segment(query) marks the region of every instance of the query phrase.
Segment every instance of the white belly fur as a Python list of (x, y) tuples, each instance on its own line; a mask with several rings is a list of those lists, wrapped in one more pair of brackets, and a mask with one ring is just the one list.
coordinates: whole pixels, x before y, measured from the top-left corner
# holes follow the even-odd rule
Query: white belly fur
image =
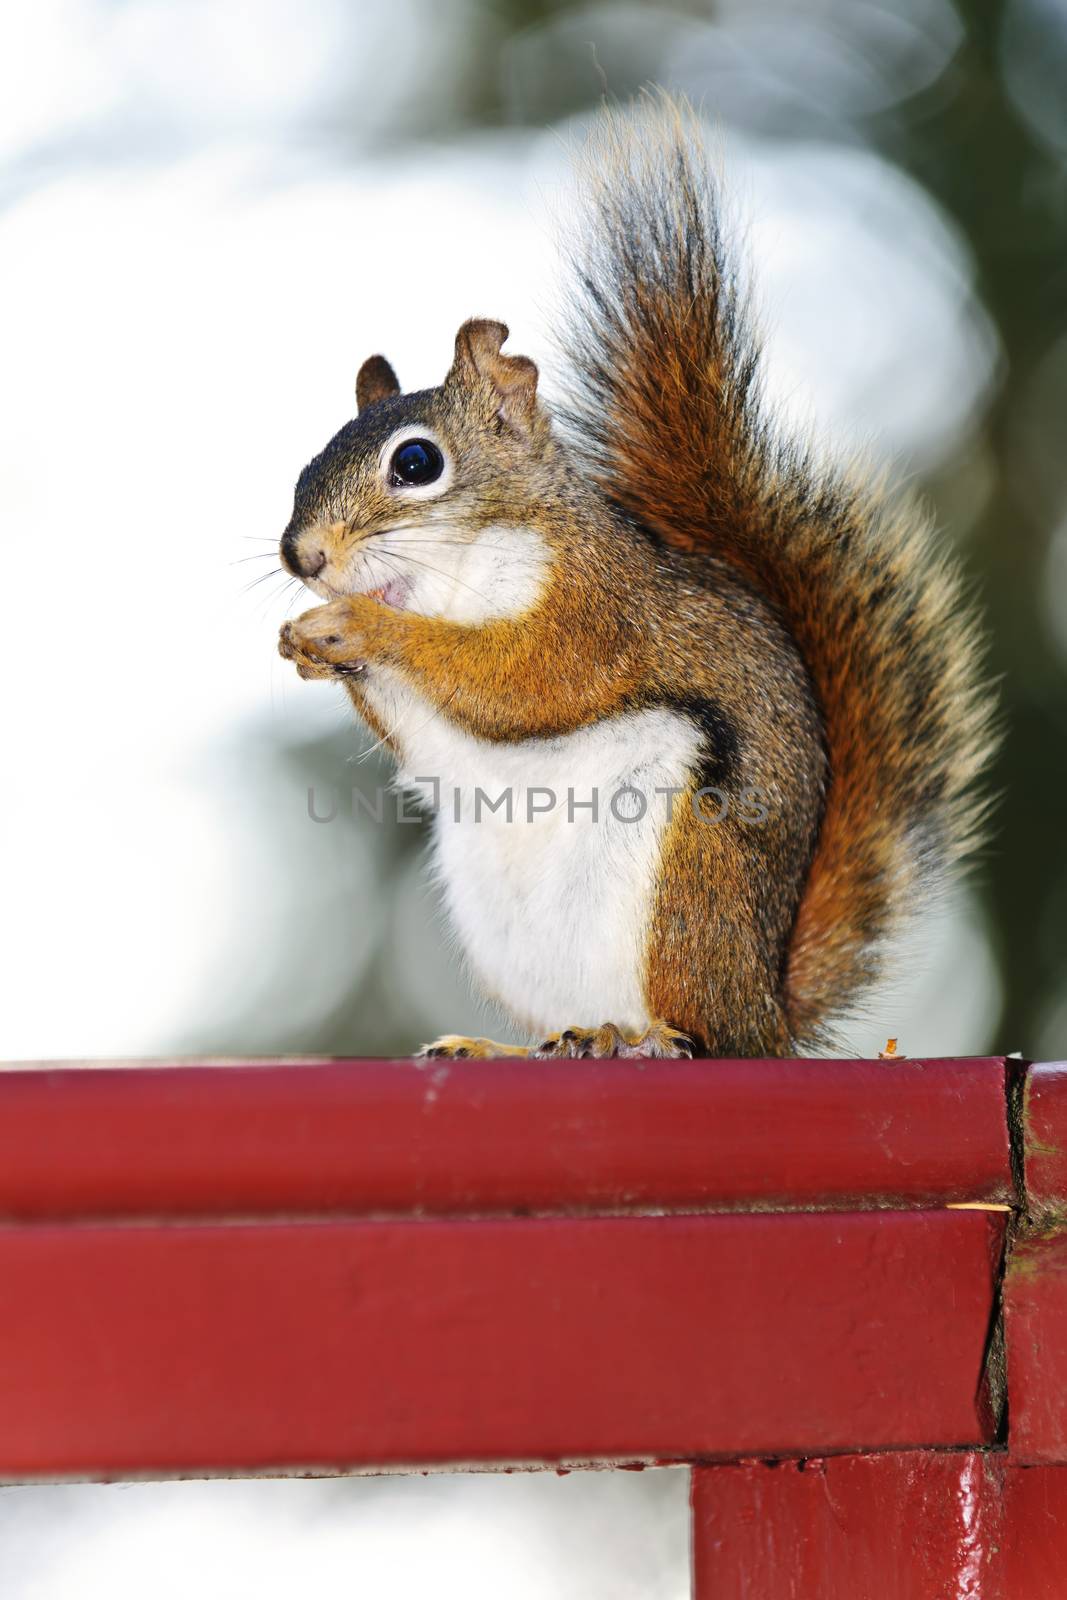
[[(433, 826), (433, 864), (455, 932), (477, 979), (524, 1025), (539, 1036), (573, 1025), (594, 1026), (606, 1021), (635, 1030), (651, 1022), (642, 987), (648, 925), (662, 842), (673, 801), (655, 790), (685, 787), (694, 769), (701, 741), (687, 718), (662, 708), (627, 713), (563, 737), (502, 744), (483, 741), (457, 728), (388, 669), (368, 671), (364, 689), (379, 718), (396, 736), (400, 756), (399, 783), (427, 796), (429, 779), (439, 780), (440, 803)], [(610, 813), (610, 800), (623, 786), (633, 786), (648, 802), (641, 821), (621, 821)], [(475, 791), (479, 788), (493, 800), (510, 788), (513, 821), (482, 806), (480, 820), (475, 819)], [(555, 792), (556, 808), (527, 821), (527, 789), (541, 787)], [(598, 821), (578, 806), (568, 819), (568, 790), (577, 804), (599, 794)], [(638, 803), (619, 799), (619, 812)]]

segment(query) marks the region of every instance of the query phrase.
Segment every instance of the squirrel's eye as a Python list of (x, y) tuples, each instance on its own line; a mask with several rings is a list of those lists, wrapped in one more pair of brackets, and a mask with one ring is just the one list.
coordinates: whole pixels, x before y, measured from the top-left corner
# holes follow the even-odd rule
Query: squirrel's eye
[(438, 446), (429, 440), (409, 440), (397, 449), (391, 460), (391, 481), (398, 486), (420, 486), (431, 483), (441, 476), (444, 468), (444, 458)]

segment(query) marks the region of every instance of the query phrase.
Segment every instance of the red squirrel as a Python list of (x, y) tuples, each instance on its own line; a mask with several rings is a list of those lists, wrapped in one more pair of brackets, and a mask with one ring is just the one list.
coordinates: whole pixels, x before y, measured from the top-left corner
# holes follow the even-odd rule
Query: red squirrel
[(425, 1048), (433, 1056), (769, 1056), (832, 1047), (834, 1020), (876, 976), (885, 946), (976, 843), (986, 808), (974, 785), (992, 749), (992, 699), (982, 680), (979, 625), (924, 510), (783, 436), (763, 400), (758, 336), (722, 236), (717, 192), (691, 116), (665, 102), (649, 113), (607, 115), (595, 141), (569, 321), (559, 337), (566, 364), (564, 404), (550, 417), (531, 360), (503, 353), (505, 325), (473, 319), (459, 329), (452, 366), (440, 387), (403, 395), (389, 362), (371, 356), (357, 376), (358, 412), (300, 474), (281, 559), (325, 603), (282, 627), (280, 649), (303, 677), (341, 681), (359, 714), (395, 754), (401, 784), (433, 777), (445, 797), (433, 819), (434, 865), (451, 922), (475, 979), (527, 1033), (527, 1046), (448, 1036)]

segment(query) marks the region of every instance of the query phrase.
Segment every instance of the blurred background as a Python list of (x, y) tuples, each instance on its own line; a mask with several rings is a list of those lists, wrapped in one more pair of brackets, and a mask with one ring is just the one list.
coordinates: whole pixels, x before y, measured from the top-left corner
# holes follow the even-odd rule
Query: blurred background
[[(500, 1027), (467, 993), (422, 872), (422, 827), (373, 819), (353, 801), (389, 779), (333, 686), (301, 683), (274, 654), (278, 623), (306, 602), (283, 583), (274, 552), (299, 468), (351, 414), (358, 362), (384, 349), (408, 389), (440, 381), (458, 323), (472, 313), (507, 319), (514, 348), (543, 361), (550, 396), (556, 225), (567, 223), (569, 154), (603, 95), (623, 101), (650, 82), (689, 92), (720, 142), (740, 233), (756, 272), (772, 393), (788, 419), (869, 450), (930, 498), (985, 602), (1005, 716), (997, 832), (973, 877), (910, 950), (899, 980), (845, 1030), (849, 1049), (868, 1055), (893, 1033), (910, 1054), (1020, 1050), (1039, 1059), (1067, 1054), (1067, 858), (1062, 790), (1067, 764), (1067, 0), (679, 0), (672, 5), (552, 0), (38, 0), (0, 14), (0, 347), (3, 351), (0, 493), (10, 571), (22, 581), (6, 620), (2, 1058), (405, 1052), (436, 1032)], [(7, 1490), (0, 1493), (0, 1580), (6, 1600), (99, 1595), (407, 1594), (547, 1596), (671, 1598), (686, 1593), (683, 1475), (649, 1474)]]

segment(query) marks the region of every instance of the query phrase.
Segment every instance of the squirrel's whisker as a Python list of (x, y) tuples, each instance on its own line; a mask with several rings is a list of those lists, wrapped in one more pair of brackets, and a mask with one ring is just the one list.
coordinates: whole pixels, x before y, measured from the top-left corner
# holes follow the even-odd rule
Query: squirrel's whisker
[(277, 567), (268, 572), (259, 575), (251, 580), (248, 584), (244, 585), (243, 592), (248, 592), (269, 579), (274, 578), (279, 578), (284, 576), (284, 571), (281, 567)]
[(487, 544), (480, 540), (446, 539), (435, 536), (419, 539), (402, 539), (397, 542), (404, 545), (413, 544), (429, 548), (465, 548), (469, 550), (504, 552), (511, 553), (511, 547), (497, 544)]
[(400, 561), (405, 561), (412, 565), (417, 566), (450, 583), (455, 583), (471, 592), (488, 605), (493, 603), (488, 595), (474, 586), (467, 583), (456, 575), (448, 572), (427, 562), (390, 548), (384, 552), (377, 552), (384, 561), (389, 556)]

